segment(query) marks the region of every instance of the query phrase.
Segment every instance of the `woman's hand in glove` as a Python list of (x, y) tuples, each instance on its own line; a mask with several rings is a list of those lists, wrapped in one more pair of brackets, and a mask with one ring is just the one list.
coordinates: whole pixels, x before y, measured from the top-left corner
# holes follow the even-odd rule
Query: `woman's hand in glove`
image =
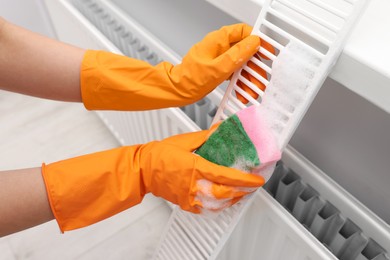
[(86, 226), (109, 217), (141, 202), (145, 194), (152, 193), (182, 207), (182, 209), (196, 213), (201, 212), (203, 208), (214, 210), (220, 210), (235, 203), (244, 196), (264, 184), (264, 179), (258, 176), (214, 164), (192, 152), (205, 142), (212, 130), (205, 130), (199, 132), (177, 135), (160, 141), (156, 141), (141, 145), (123, 147), (66, 160), (47, 165), (43, 165), (42, 170), (51, 207), (54, 215), (62, 231), (70, 230)]
[(220, 84), (227, 79), (249, 59), (255, 54), (263, 43), (258, 36), (250, 35), (252, 27), (245, 24), (235, 24), (223, 27), (206, 35), (203, 40), (193, 46), (183, 58), (181, 63), (176, 65), (166, 62), (153, 66), (143, 61), (102, 51), (87, 51), (82, 62), (81, 71), (81, 88), (83, 102), (87, 109), (96, 110), (143, 110), (182, 106), (196, 102), (205, 96)]

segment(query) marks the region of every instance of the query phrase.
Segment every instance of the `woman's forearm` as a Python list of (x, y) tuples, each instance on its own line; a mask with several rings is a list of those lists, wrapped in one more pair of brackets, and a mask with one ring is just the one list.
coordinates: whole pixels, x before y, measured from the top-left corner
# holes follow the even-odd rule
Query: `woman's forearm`
[(32, 169), (27, 169), (7, 171), (0, 172), (0, 237), (20, 231), (43, 223), (53, 219), (54, 217), (50, 207), (43, 178), (41, 172), (41, 168), (30, 168)]
[(80, 67), (85, 50), (59, 42), (29, 31), (7, 22), (0, 18), (0, 89), (49, 99), (80, 102), (81, 101), (80, 80)]

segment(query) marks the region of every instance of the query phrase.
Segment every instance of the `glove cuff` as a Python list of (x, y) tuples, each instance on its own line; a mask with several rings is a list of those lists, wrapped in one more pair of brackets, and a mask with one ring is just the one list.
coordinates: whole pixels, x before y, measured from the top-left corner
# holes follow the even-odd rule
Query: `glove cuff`
[(100, 97), (97, 93), (102, 85), (102, 80), (99, 73), (98, 66), (97, 55), (99, 51), (87, 50), (84, 55), (80, 70), (80, 84), (82, 99), (82, 101), (86, 109), (91, 110), (97, 110), (104, 109), (104, 100), (99, 101)]
[(139, 172), (138, 151), (139, 146), (128, 146), (91, 154), (57, 162), (48, 165), (42, 164), (42, 172), (51, 208), (54, 215), (62, 232), (87, 226), (107, 218), (141, 202), (145, 194), (143, 183)]

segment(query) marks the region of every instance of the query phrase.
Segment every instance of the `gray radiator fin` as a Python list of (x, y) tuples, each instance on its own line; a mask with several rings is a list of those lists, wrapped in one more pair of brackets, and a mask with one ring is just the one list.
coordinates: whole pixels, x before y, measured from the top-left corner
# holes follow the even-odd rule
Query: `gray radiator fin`
[(389, 260), (387, 253), (381, 246), (372, 239), (366, 236), (358, 226), (347, 217), (342, 215), (338, 209), (323, 197), (312, 187), (303, 181), (298, 174), (288, 168), (281, 162), (279, 162), (272, 177), (263, 188), (271, 195), (304, 226), (339, 259), (346, 260)]
[(146, 61), (153, 65), (157, 64), (162, 61), (157, 54), (149, 49), (149, 47), (142, 42), (131, 32), (124, 25), (105, 9), (101, 7), (97, 1), (89, 0), (75, 0), (73, 2), (75, 6), (91, 23), (115, 45), (121, 52), (127, 56)]

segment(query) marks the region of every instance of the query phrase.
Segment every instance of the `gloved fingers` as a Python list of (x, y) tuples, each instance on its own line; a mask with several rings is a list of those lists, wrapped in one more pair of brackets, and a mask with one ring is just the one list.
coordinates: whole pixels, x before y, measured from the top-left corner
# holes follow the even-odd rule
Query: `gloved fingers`
[(203, 214), (218, 214), (225, 209), (232, 206), (233, 205), (242, 200), (246, 197), (245, 196), (241, 197), (237, 197), (232, 199), (211, 199), (207, 197), (206, 197), (198, 196), (200, 197), (196, 197), (201, 201), (202, 201), (202, 206), (199, 211)]
[(190, 51), (193, 57), (197, 57), (207, 61), (209, 66), (213, 68), (213, 71), (217, 70), (220, 79), (226, 79), (246, 61), (257, 52), (260, 46), (260, 38), (255, 35), (250, 35), (251, 27), (244, 24), (234, 24), (236, 25), (225, 26), (218, 30), (210, 33), (200, 42), (193, 47)]
[(219, 54), (219, 56), (216, 56), (212, 62), (213, 67), (217, 67), (221, 69), (221, 72), (224, 72), (226, 75), (226, 79), (235, 71), (238, 69), (257, 52), (260, 46), (260, 37), (253, 35), (251, 35), (238, 42), (224, 52)]
[(201, 195), (203, 197), (207, 197), (210, 199), (231, 199), (239, 197), (242, 197), (256, 190), (258, 188), (254, 187), (235, 187), (218, 184), (208, 181), (209, 180), (199, 179), (201, 180), (197, 180), (196, 185), (197, 195)]
[(182, 148), (188, 151), (192, 151), (198, 148), (206, 141), (210, 134), (210, 130), (203, 130), (201, 131), (193, 132), (175, 135), (162, 140), (163, 143), (169, 145), (174, 145), (174, 146)]
[(215, 212), (219, 212), (226, 208), (227, 208), (232, 205), (231, 201), (233, 200), (229, 199), (211, 200), (207, 198), (201, 198), (203, 205), (202, 211), (205, 210), (209, 210)]
[[(224, 53), (231, 48), (232, 45), (241, 41), (250, 35), (252, 27), (248, 25), (243, 23), (238, 23), (240, 24), (235, 24), (221, 27), (220, 29), (209, 33), (198, 43), (193, 47), (199, 55), (206, 57), (212, 60), (217, 57)], [(257, 38), (257, 48), (261, 44)]]
[(229, 198), (233, 199), (236, 198), (240, 198), (244, 196), (257, 190), (257, 187), (235, 187), (227, 186), (219, 184), (214, 184), (213, 183), (211, 193), (212, 191), (213, 196), (219, 199)]
[[(198, 180), (196, 190), (198, 190), (191, 203), (188, 204), (186, 203), (179, 204), (181, 209), (197, 214), (201, 213), (203, 214), (210, 215), (217, 214), (226, 208), (231, 206), (247, 196), (248, 194), (253, 192), (257, 189), (253, 188), (241, 187), (222, 187), (227, 190), (222, 193), (228, 192), (223, 196), (219, 196), (218, 194), (214, 194), (215, 190), (215, 184), (207, 180)], [(234, 190), (236, 191), (233, 196), (229, 195), (228, 189)], [(217, 187), (217, 192), (221, 191), (220, 187)]]
[(200, 209), (200, 210), (202, 213), (204, 209), (214, 211), (219, 211), (230, 206), (231, 204), (232, 199), (220, 199), (212, 198), (208, 196), (205, 196), (201, 194), (200, 194), (196, 196), (196, 200), (200, 201), (202, 205)]
[(207, 130), (204, 130), (200, 131), (181, 134), (175, 135), (167, 138), (163, 140), (164, 144), (168, 144), (176, 146), (184, 149), (188, 151), (193, 151), (201, 146), (218, 127), (222, 122), (223, 121), (220, 121), (211, 126), (211, 128)]
[(249, 173), (245, 173), (236, 169), (218, 165), (211, 162), (199, 156), (194, 159), (196, 159), (195, 169), (200, 176), (203, 177), (199, 179), (205, 179), (210, 181), (216, 183), (229, 186), (238, 187), (258, 187), (263, 186), (265, 182), (263, 177), (259, 176)]
[[(256, 34), (251, 35), (253, 28), (249, 25), (243, 23), (235, 24), (221, 27), (220, 29), (211, 33), (206, 36), (203, 41), (207, 47), (211, 40), (211, 43), (217, 43), (221, 48), (216, 51), (214, 58), (220, 55), (234, 45), (242, 41), (246, 38), (251, 37), (257, 41), (260, 40), (257, 44), (257, 47), (261, 47), (265, 49), (270, 53), (275, 54), (275, 48), (271, 44), (257, 36), (258, 37), (252, 37)], [(269, 60), (269, 58), (263, 54), (259, 52), (260, 57)], [(225, 45), (228, 43), (231, 45), (229, 46)], [(216, 37), (218, 40), (220, 41), (216, 41)]]
[(223, 33), (229, 37), (229, 42), (232, 44), (236, 43), (249, 36), (251, 33), (253, 29), (252, 26), (249, 25), (244, 23), (239, 23), (237, 24), (229, 25), (221, 27), (220, 31), (225, 32)]
[(179, 203), (180, 208), (186, 211), (191, 212), (197, 214), (201, 213), (202, 211), (203, 205), (201, 200), (197, 197), (195, 197), (195, 199), (188, 205), (180, 205)]

